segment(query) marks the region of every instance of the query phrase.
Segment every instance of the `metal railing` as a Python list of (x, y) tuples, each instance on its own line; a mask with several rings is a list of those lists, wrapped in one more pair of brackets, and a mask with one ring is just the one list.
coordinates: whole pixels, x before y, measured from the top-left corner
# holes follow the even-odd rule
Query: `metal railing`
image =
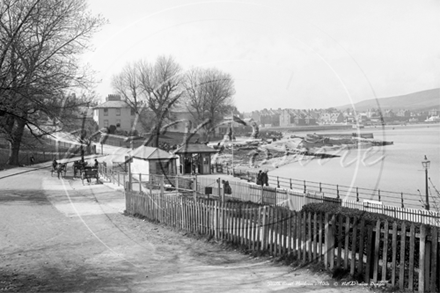
[[(353, 201), (360, 202), (364, 200), (376, 200), (388, 205), (395, 206), (403, 208), (407, 207), (418, 208), (422, 205), (420, 201), (421, 198), (419, 194), (407, 193), (357, 187), (348, 186), (336, 184), (330, 184), (326, 183), (275, 176), (268, 174), (268, 179), (269, 186), (286, 189), (294, 190), (298, 192), (314, 194), (319, 193), (329, 197), (349, 199)], [(213, 170), (220, 171), (220, 173), (231, 175), (240, 178), (249, 182), (256, 182), (257, 175), (257, 171), (241, 169), (226, 167), (218, 168), (214, 166)]]
[(101, 165), (99, 169), (101, 175), (113, 183), (123, 187), (127, 190), (138, 192), (147, 192), (168, 195), (191, 197), (195, 199), (202, 197), (205, 198), (218, 198), (224, 201), (230, 201), (251, 202), (266, 205), (287, 207), (293, 211), (300, 211), (304, 205), (311, 203), (329, 203), (338, 204), (344, 207), (357, 209), (369, 212), (387, 215), (398, 219), (405, 220), (438, 226), (440, 226), (440, 212), (436, 211), (431, 211), (386, 205), (381, 202), (365, 199), (361, 201), (356, 201), (330, 196), (322, 192), (316, 191), (310, 188), (302, 189), (279, 188), (276, 186), (261, 186), (252, 182), (248, 182), (232, 180), (227, 182), (230, 188), (226, 188), (226, 182), (220, 178), (216, 178), (200, 176), (167, 175), (147, 174), (132, 174), (131, 181), (127, 173), (110, 170)]

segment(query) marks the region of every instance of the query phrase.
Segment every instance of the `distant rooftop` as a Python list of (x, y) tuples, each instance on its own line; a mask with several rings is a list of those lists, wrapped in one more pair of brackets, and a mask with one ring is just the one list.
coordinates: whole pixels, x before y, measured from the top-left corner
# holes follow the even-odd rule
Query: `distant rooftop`
[(124, 101), (122, 101), (120, 96), (115, 94), (109, 94), (106, 99), (106, 102), (103, 103), (94, 107), (94, 109), (105, 108), (129, 108), (130, 106)]

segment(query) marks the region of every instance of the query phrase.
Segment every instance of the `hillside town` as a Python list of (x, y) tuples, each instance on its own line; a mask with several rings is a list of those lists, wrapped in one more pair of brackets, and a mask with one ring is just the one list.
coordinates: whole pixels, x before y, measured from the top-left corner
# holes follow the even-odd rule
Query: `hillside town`
[[(281, 129), (285, 128), (311, 126), (326, 126), (353, 125), (357, 127), (361, 126), (396, 125), (429, 122), (436, 122), (440, 113), (440, 109), (436, 108), (423, 111), (413, 111), (405, 109), (394, 110), (373, 108), (366, 111), (356, 111), (350, 108), (343, 109), (330, 108), (326, 109), (265, 109), (257, 111), (247, 112), (240, 112), (236, 108), (235, 113), (246, 121), (255, 121), (261, 129), (268, 128), (277, 128)], [(128, 135), (133, 133), (138, 134), (147, 134), (140, 121), (135, 124), (135, 110), (117, 94), (109, 94), (105, 102), (93, 107), (93, 119), (97, 125), (97, 129), (108, 128), (112, 126), (114, 133)], [(180, 108), (172, 111), (173, 121), (186, 121), (185, 123), (177, 123), (168, 129), (169, 132), (184, 133), (187, 128), (187, 121), (191, 121), (192, 125), (198, 125), (191, 112), (181, 106)], [(215, 136), (222, 136), (228, 131), (228, 125), (216, 127)], [(238, 123), (234, 123), (234, 127), (239, 134), (243, 132), (243, 125)], [(223, 120), (230, 119), (230, 115), (223, 117)], [(144, 115), (148, 117), (149, 113), (147, 111)], [(90, 113), (86, 119), (91, 119)], [(249, 126), (246, 130), (250, 131)]]
[(263, 127), (287, 127), (291, 126), (324, 125), (362, 124), (367, 125), (393, 124), (416, 123), (424, 122), (431, 117), (439, 115), (440, 110), (436, 108), (431, 109), (428, 111), (412, 111), (405, 109), (396, 110), (388, 109), (381, 109), (375, 108), (360, 112), (355, 109), (348, 108), (343, 110), (339, 110), (335, 108), (327, 109), (310, 109), (306, 110), (294, 109), (265, 109), (243, 114), (245, 118), (251, 118)]

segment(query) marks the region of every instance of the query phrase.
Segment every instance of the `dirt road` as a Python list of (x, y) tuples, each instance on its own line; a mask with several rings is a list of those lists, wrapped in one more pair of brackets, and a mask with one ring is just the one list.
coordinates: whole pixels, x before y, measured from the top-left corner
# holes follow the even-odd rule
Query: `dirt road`
[(182, 233), (138, 219), (124, 216), (124, 195), (102, 184), (83, 186), (80, 180), (69, 177), (61, 180), (51, 176), (48, 169), (36, 170), (22, 168), (23, 173), (14, 176), (11, 170), (0, 172), (0, 292), (273, 292), (357, 292), (365, 289), (360, 287), (340, 288), (315, 284), (329, 279), (322, 275), (315, 275), (305, 270), (295, 270), (286, 266), (276, 265), (265, 259), (256, 259), (195, 238), (187, 237)]

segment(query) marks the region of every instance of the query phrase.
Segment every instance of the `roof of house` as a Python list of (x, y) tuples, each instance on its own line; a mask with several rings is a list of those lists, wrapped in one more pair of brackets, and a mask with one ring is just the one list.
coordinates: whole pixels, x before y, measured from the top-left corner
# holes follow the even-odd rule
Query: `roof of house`
[(202, 153), (217, 153), (218, 151), (204, 144), (185, 144), (185, 145), (179, 148), (174, 152), (177, 154), (183, 154)]
[(163, 159), (175, 159), (177, 158), (173, 155), (163, 150), (153, 147), (143, 146), (141, 146), (137, 148), (130, 154), (134, 158), (144, 159), (146, 160)]
[(130, 106), (124, 101), (107, 101), (99, 105), (94, 107), (94, 109), (105, 108), (129, 108)]

